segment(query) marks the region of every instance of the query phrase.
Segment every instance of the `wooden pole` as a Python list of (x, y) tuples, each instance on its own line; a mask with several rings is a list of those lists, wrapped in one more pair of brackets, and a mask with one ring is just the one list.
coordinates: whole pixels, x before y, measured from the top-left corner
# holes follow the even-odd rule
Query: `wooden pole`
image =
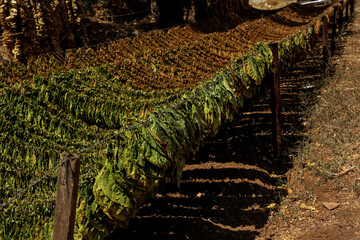
[(353, 17), (354, 11), (354, 0), (350, 0), (350, 13), (351, 17)]
[(65, 49), (64, 54), (64, 65), (67, 66), (67, 58), (68, 54), (67, 53), (67, 49)]
[(54, 219), (54, 223), (52, 239), (55, 240), (73, 240), (74, 236), (74, 232), (76, 209), (76, 205), (78, 189), (79, 178), (80, 172), (80, 158), (64, 151), (60, 158), (60, 162), (65, 161), (63, 165), (59, 167), (58, 177), (56, 197), (56, 201)]
[(324, 16), (323, 18), (322, 16), (323, 23), (322, 30), (323, 48), (323, 65), (325, 76), (326, 76), (329, 74), (328, 69), (328, 60), (329, 54), (328, 37), (328, 20), (326, 16)]
[(334, 13), (332, 26), (331, 43), (331, 52), (333, 56), (335, 52), (335, 43), (337, 24), (337, 14), (338, 6), (336, 6), (338, 5), (334, 6)]
[(344, 8), (343, 4), (343, 0), (338, 1), (341, 3), (341, 8), (339, 10), (339, 34), (341, 33), (343, 24), (343, 6)]
[(274, 150), (274, 156), (277, 158), (281, 157), (282, 153), (282, 146), (281, 123), (280, 92), (279, 69), (278, 43), (273, 43), (275, 44), (270, 44), (273, 56), (273, 62), (274, 74), (273, 78), (271, 91), (272, 99), (272, 112), (273, 128)]

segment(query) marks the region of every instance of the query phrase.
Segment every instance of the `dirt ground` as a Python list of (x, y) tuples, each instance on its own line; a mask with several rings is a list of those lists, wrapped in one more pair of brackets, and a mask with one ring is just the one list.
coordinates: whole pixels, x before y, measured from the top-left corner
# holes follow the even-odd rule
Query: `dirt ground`
[[(281, 79), (281, 91), (283, 118), (284, 157), (276, 160), (272, 156), (272, 141), (270, 108), (268, 99), (262, 100), (238, 115), (234, 122), (222, 128), (216, 138), (210, 139), (196, 156), (188, 162), (184, 170), (180, 189), (170, 184), (155, 198), (144, 205), (136, 218), (132, 220), (127, 230), (116, 230), (109, 239), (261, 239), (279, 239), (283, 240), (302, 239), (338, 239), (351, 240), (360, 239), (360, 195), (359, 151), (355, 144), (350, 146), (347, 155), (351, 155), (351, 160), (336, 168), (318, 169), (332, 159), (327, 145), (311, 141), (311, 134), (323, 134), (321, 130), (309, 126), (311, 111), (321, 103), (322, 96), (328, 92), (349, 89), (356, 92), (360, 84), (351, 81), (360, 79), (360, 37), (360, 15), (356, 15), (354, 21), (350, 23), (338, 44), (337, 54), (331, 60), (331, 75), (328, 79), (323, 76), (321, 51), (315, 54), (297, 65)], [(353, 111), (357, 116), (357, 106), (353, 105)], [(316, 154), (311, 155), (311, 151), (306, 149), (315, 149)], [(338, 84), (324, 84), (333, 80)], [(358, 135), (357, 126), (352, 133)], [(319, 159), (314, 163), (314, 155)], [(356, 12), (360, 10), (357, 5)], [(342, 83), (342, 79), (348, 82)], [(327, 122), (320, 124), (325, 126)]]

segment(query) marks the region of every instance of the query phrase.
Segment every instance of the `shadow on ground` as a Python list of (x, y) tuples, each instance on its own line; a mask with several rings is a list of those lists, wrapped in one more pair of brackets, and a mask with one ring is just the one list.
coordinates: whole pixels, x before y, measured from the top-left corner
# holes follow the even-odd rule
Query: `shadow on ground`
[(181, 188), (177, 189), (174, 185), (169, 185), (154, 199), (146, 203), (141, 209), (137, 217), (131, 221), (128, 230), (117, 229), (108, 240), (119, 239), (248, 239), (254, 239), (261, 234), (261, 230), (267, 222), (271, 220), (272, 203), (279, 203), (286, 192), (281, 188), (286, 179), (284, 174), (292, 167), (291, 158), (292, 152), (297, 145), (304, 140), (304, 110), (316, 100), (316, 92), (320, 87), (322, 79), (321, 56), (313, 56), (294, 67), (281, 81), (281, 91), (283, 118), (284, 156), (281, 160), (272, 158), (272, 143), (271, 118), (269, 100), (265, 99), (260, 101), (237, 116), (235, 120), (221, 129), (216, 137), (208, 140), (205, 145), (193, 159), (189, 159), (183, 173)]

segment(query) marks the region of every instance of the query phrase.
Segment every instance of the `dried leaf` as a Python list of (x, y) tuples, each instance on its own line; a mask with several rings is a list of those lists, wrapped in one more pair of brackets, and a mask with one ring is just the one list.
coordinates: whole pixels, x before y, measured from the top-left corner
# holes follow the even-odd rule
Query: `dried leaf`
[(306, 204), (302, 203), (300, 206), (300, 208), (309, 210), (313, 212), (318, 212), (318, 210), (316, 210), (316, 208), (312, 206), (307, 206)]
[(266, 208), (272, 209), (276, 207), (278, 205), (275, 203), (270, 203)]

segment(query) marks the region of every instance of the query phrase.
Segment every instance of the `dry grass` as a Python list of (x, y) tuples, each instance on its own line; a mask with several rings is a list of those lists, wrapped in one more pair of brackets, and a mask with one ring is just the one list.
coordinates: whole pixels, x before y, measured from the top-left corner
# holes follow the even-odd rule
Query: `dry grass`
[[(300, 145), (293, 157), (295, 167), (288, 172), (288, 195), (283, 199), (282, 204), (278, 207), (278, 211), (274, 213), (273, 220), (268, 226), (267, 233), (274, 239), (288, 240), (293, 239), (360, 239), (360, 205), (358, 200), (360, 195), (360, 67), (360, 20), (358, 15), (348, 27), (349, 31), (342, 34), (339, 43), (341, 47), (338, 51), (338, 55), (332, 59), (333, 68), (332, 75), (322, 80), (321, 87), (312, 97), (313, 104), (305, 108), (305, 140)], [(334, 209), (328, 209), (324, 206), (329, 202), (338, 206)], [(355, 10), (360, 10), (358, 5)]]
[(356, 74), (358, 67), (349, 65), (341, 67), (332, 77), (327, 79), (326, 84), (321, 92), (318, 96), (318, 102), (310, 111), (308, 119), (308, 134), (309, 138), (306, 146), (301, 151), (299, 156), (301, 163), (314, 168), (321, 177), (326, 178), (331, 178), (338, 177), (351, 170), (359, 170), (357, 165), (360, 155), (360, 96), (360, 75)]
[[(354, 21), (349, 27), (351, 31), (342, 33), (339, 44), (344, 46), (341, 49), (341, 55), (334, 58), (333, 63), (336, 67), (333, 75), (325, 79), (323, 86), (317, 96), (317, 103), (308, 110), (306, 126), (307, 130), (306, 134), (308, 137), (305, 143), (301, 147), (295, 160), (296, 163), (315, 170), (317, 176), (319, 176), (318, 184), (329, 179), (336, 179), (341, 182), (340, 177), (352, 171), (359, 172), (360, 150), (360, 62), (360, 51), (359, 47), (360, 41), (358, 37), (360, 26), (359, 21)], [(356, 184), (353, 189), (359, 189)]]

